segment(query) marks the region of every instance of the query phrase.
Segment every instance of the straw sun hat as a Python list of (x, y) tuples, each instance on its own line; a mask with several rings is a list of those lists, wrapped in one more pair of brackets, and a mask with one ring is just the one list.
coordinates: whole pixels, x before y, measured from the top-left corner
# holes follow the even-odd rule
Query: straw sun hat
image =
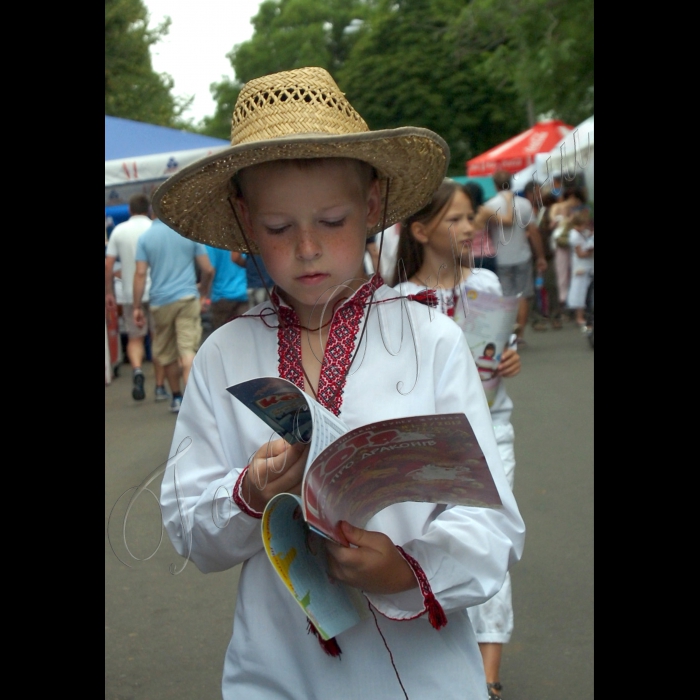
[[(164, 182), (154, 194), (153, 208), (158, 218), (184, 236), (215, 247), (245, 252), (257, 252), (252, 241), (250, 250), (232, 210), (236, 192), (230, 178), (244, 167), (275, 160), (288, 159), (341, 157), (357, 159), (371, 164), (378, 173), (383, 200), (388, 178), (389, 188), (386, 227), (407, 217), (424, 206), (442, 181), (449, 159), (449, 148), (443, 139), (428, 129), (409, 127), (372, 131), (349, 103), (328, 72), (320, 68), (303, 68), (269, 75), (249, 81), (240, 92), (232, 117), (231, 147), (193, 163)], [(367, 236), (377, 233), (382, 227), (381, 221)]]

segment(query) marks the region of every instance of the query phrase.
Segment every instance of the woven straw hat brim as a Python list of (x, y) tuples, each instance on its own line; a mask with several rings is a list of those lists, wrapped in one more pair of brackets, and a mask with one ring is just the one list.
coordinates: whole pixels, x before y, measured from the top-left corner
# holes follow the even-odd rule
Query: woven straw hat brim
[[(396, 129), (373, 131), (343, 135), (314, 134), (252, 142), (235, 146), (202, 159), (172, 176), (157, 189), (153, 197), (153, 210), (158, 218), (185, 237), (214, 247), (249, 253), (257, 253), (253, 241), (249, 250), (229, 203), (234, 194), (231, 178), (236, 172), (246, 167), (274, 160), (335, 157), (354, 158), (371, 164), (379, 174), (382, 197), (382, 218), (384, 214), (386, 179), (390, 181), (386, 223), (388, 227), (406, 218), (426, 205), (444, 178), (449, 160), (449, 147), (441, 137), (430, 130), (416, 127), (404, 127)], [(382, 221), (367, 234), (372, 235), (382, 229)]]

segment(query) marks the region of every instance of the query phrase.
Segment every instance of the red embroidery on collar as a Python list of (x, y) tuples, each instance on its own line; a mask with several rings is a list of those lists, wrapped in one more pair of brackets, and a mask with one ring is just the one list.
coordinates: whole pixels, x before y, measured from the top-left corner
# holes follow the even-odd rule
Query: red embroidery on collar
[(278, 328), (278, 368), (279, 376), (290, 381), (303, 390), (304, 386), (304, 379), (302, 367), (301, 342), (301, 330), (298, 326), (298, 321), (295, 311), (287, 306), (281, 306), (277, 297), (272, 301), (279, 310), (281, 323)]
[[(330, 328), (320, 375), (317, 394), (319, 402), (335, 414), (339, 415), (343, 398), (343, 393), (359, 327), (366, 310), (369, 297), (384, 283), (380, 275), (374, 275), (370, 280), (357, 290), (355, 294), (336, 310)], [(304, 381), (301, 360), (301, 335), (296, 314), (289, 306), (280, 306), (278, 297), (273, 299), (273, 303), (279, 308), (281, 318), (284, 322), (278, 329), (279, 376), (293, 382), (297, 386), (303, 389)]]

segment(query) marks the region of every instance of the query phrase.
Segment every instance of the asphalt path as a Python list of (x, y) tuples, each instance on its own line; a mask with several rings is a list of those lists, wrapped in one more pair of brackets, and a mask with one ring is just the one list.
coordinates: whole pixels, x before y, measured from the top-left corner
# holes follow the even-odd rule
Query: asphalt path
[[(513, 420), (516, 436), (515, 494), (527, 527), (524, 556), (512, 571), (515, 627), (511, 642), (504, 647), (501, 678), (504, 700), (591, 700), (593, 696), (593, 374), (594, 352), (578, 329), (568, 322), (561, 331), (529, 332), (521, 352), (523, 371), (506, 385), (515, 405)], [(177, 555), (161, 529), (157, 499), (161, 478), (158, 473), (167, 459), (175, 420), (168, 403), (154, 403), (152, 365), (145, 364), (147, 399), (136, 403), (131, 397), (130, 369), (126, 364), (105, 391), (105, 700), (218, 700), (224, 653), (230, 637), (240, 567), (221, 573), (204, 575)], [(127, 512), (127, 504), (135, 488), (152, 478), (151, 482)]]

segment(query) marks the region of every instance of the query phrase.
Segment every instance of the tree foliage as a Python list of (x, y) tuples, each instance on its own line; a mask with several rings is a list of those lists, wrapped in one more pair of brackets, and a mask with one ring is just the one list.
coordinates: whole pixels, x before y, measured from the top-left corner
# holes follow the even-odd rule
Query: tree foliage
[(426, 127), (439, 133), (451, 146), (450, 174), (463, 174), (465, 160), (522, 130), (525, 125), (525, 114), (517, 107), (518, 98), (509, 82), (495, 80), (481, 69), (479, 56), (460, 56), (456, 53), (451, 22), (464, 4), (463, 0), (399, 0), (399, 2), (385, 2), (376, 10), (338, 74), (339, 85), (373, 130), (410, 125)]
[(205, 120), (205, 133), (229, 139), (231, 114), (241, 87), (246, 81), (266, 74), (309, 65), (326, 67), (373, 130), (409, 125), (429, 127), (444, 137), (451, 149), (450, 174), (464, 174), (465, 161), (527, 128), (535, 116), (547, 114), (575, 125), (593, 113), (593, 2), (586, 0), (264, 0), (253, 22), (255, 32), (251, 40), (235, 46), (229, 55), (235, 77), (210, 86), (218, 106), (215, 116)]
[(149, 16), (142, 0), (105, 0), (105, 114), (165, 126), (180, 126), (179, 116), (191, 104), (191, 99), (174, 98), (172, 94), (173, 82), (169, 75), (157, 73), (153, 70), (149, 48), (167, 34), (170, 20), (166, 20), (153, 30), (148, 28)]
[(461, 12), (454, 25), (457, 45), (461, 55), (485, 57), (484, 69), (493, 76), (512, 82), (523, 102), (531, 105), (531, 115), (547, 114), (575, 125), (593, 113), (594, 69), (593, 0), (473, 0)]
[(263, 0), (253, 21), (254, 35), (250, 40), (235, 46), (228, 55), (237, 80), (227, 79), (211, 85), (212, 94), (217, 103), (215, 116), (203, 120), (203, 131), (209, 135), (229, 138), (231, 115), (241, 86), (250, 80), (264, 75), (306, 66), (325, 67), (332, 75), (343, 65), (354, 42), (357, 27), (368, 15), (370, 4), (361, 0)]
[(220, 82), (211, 84), (210, 89), (212, 96), (216, 103), (216, 111), (210, 118), (205, 116), (197, 130), (203, 134), (217, 138), (230, 139), (232, 114), (241, 86), (228, 78)]

